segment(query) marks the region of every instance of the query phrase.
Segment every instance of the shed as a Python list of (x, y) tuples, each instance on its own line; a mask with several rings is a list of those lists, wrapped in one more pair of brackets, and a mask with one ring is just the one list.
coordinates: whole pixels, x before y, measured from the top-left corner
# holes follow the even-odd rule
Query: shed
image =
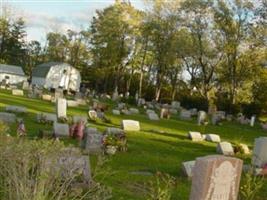
[(62, 88), (65, 90), (79, 91), (81, 80), (80, 72), (77, 69), (66, 63), (54, 62), (49, 62), (37, 66), (33, 69), (32, 76), (32, 83), (33, 85), (42, 86), (47, 89), (55, 88)]
[(27, 81), (27, 77), (24, 72), (22, 68), (23, 67), (18, 66), (2, 64), (0, 64), (0, 82), (6, 84), (16, 84), (24, 82), (22, 81)]

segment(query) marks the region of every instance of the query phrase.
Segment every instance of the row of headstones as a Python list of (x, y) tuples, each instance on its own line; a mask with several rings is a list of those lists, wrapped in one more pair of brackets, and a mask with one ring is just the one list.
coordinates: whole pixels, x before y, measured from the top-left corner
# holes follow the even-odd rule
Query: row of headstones
[[(188, 134), (188, 138), (192, 140), (193, 141), (202, 141), (204, 140), (216, 143), (218, 143), (216, 149), (217, 153), (225, 155), (234, 155), (235, 153), (234, 149), (232, 144), (228, 142), (221, 142), (221, 139), (219, 135), (213, 134), (205, 134), (203, 135), (199, 132), (194, 132), (190, 131)], [(250, 154), (250, 151), (247, 145), (245, 144), (239, 144), (240, 148), (241, 148), (243, 153), (246, 154)]]
[[(255, 174), (258, 175), (258, 174), (265, 175), (262, 173), (265, 173), (264, 170), (266, 168), (267, 162), (267, 137), (261, 137), (255, 139), (254, 148), (253, 147), (252, 165), (254, 166), (255, 170)], [(195, 166), (196, 161), (188, 161), (183, 163), (182, 164), (182, 168), (187, 177), (191, 177), (195, 175), (194, 174), (193, 175), (192, 170)], [(232, 149), (233, 149), (230, 143), (219, 143), (217, 147), (218, 153), (222, 153), (225, 155), (233, 155), (232, 153)], [(245, 145), (243, 143), (243, 152), (249, 154), (250, 152), (249, 148)], [(246, 166), (244, 166), (244, 170), (246, 170)], [(230, 151), (230, 154), (226, 153)]]

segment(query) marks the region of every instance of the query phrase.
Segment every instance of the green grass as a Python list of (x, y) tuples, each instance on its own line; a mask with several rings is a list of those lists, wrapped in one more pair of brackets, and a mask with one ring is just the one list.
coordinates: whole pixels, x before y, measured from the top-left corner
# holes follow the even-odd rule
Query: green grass
[[(177, 187), (174, 192), (174, 199), (183, 200), (187, 200), (189, 197), (191, 181), (183, 176), (181, 170), (181, 164), (185, 161), (193, 160), (197, 157), (216, 154), (216, 144), (205, 142), (192, 142), (186, 138), (188, 130), (197, 131), (201, 131), (201, 127), (197, 126), (196, 120), (190, 121), (179, 121), (177, 115), (169, 120), (151, 121), (143, 114), (130, 116), (114, 116), (110, 113), (106, 114), (111, 120), (112, 124), (98, 123), (90, 123), (90, 126), (96, 127), (102, 131), (108, 126), (112, 126), (119, 127), (122, 119), (132, 119), (140, 121), (141, 125), (141, 132), (127, 132), (128, 142), (128, 151), (111, 156), (105, 167), (111, 168), (112, 173), (104, 179), (104, 183), (113, 188), (113, 199), (118, 200), (122, 199), (129, 200), (146, 199), (143, 191), (144, 185), (153, 178), (149, 176), (139, 175), (134, 175), (129, 172), (133, 171), (148, 171), (154, 174), (158, 171), (169, 174), (178, 179)], [(24, 118), (29, 137), (35, 137), (40, 129), (52, 130), (51, 126), (36, 123), (36, 113), (41, 112), (55, 112), (55, 104), (37, 99), (29, 99), (25, 97), (12, 96), (10, 91), (0, 90), (0, 112), (7, 105), (16, 105), (28, 107), (28, 113), (23, 115), (16, 116)], [(206, 133), (212, 133), (219, 134), (223, 141), (247, 143), (251, 149), (255, 139), (260, 136), (267, 136), (267, 133), (262, 130), (258, 124), (252, 128), (247, 125), (240, 125), (236, 123), (225, 122), (222, 126), (207, 125), (206, 129)], [(72, 108), (68, 109), (68, 115), (87, 115), (88, 107), (84, 106), (77, 108)], [(263, 189), (258, 199), (266, 199), (267, 194), (267, 190)], [(12, 125), (11, 130), (15, 136), (16, 125)], [(78, 144), (73, 140), (68, 140), (66, 143)], [(96, 157), (92, 156), (92, 161)]]

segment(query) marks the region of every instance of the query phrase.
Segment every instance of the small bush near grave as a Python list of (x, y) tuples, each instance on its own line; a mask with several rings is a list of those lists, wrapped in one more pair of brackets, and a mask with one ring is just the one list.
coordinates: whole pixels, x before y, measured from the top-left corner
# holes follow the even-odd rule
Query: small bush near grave
[(255, 200), (258, 195), (264, 184), (264, 178), (261, 176), (255, 176), (254, 171), (254, 170), (251, 166), (251, 169), (242, 176), (240, 190), (239, 192), (240, 200)]
[[(93, 182), (89, 185), (87, 184), (82, 187), (77, 187), (75, 186), (81, 178), (80, 174), (74, 173), (63, 173), (60, 169), (59, 173), (53, 170), (53, 166), (58, 169), (53, 161), (59, 159), (63, 154), (64, 152), (69, 156), (81, 155), (76, 152), (65, 152), (64, 149), (66, 149), (62, 143), (49, 140), (24, 140), (7, 136), (3, 134), (0, 134), (0, 195), (1, 199), (10, 200), (18, 199), (23, 200), (62, 200), (71, 199), (76, 200), (80, 199), (97, 200), (106, 200), (111, 198), (111, 191), (99, 183)], [(70, 169), (68, 170), (72, 171), (74, 170)]]
[(155, 180), (149, 182), (147, 200), (170, 200), (172, 197), (172, 190), (173, 190), (175, 186), (175, 182), (174, 178), (167, 174), (163, 174), (159, 172), (157, 172), (157, 173), (155, 176)]

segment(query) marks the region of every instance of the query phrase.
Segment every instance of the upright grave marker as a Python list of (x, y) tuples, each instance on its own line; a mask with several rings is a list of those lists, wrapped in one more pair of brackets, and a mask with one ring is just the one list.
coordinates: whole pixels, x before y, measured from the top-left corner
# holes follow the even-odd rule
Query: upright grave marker
[(239, 159), (229, 157), (221, 156), (207, 156), (205, 157), (197, 158), (195, 166), (193, 169), (193, 173), (192, 186), (191, 191), (190, 200), (237, 200), (242, 169), (243, 161)]
[(56, 105), (56, 109), (57, 117), (60, 118), (66, 118), (67, 116), (67, 103), (66, 99), (60, 98), (58, 98), (57, 101)]

